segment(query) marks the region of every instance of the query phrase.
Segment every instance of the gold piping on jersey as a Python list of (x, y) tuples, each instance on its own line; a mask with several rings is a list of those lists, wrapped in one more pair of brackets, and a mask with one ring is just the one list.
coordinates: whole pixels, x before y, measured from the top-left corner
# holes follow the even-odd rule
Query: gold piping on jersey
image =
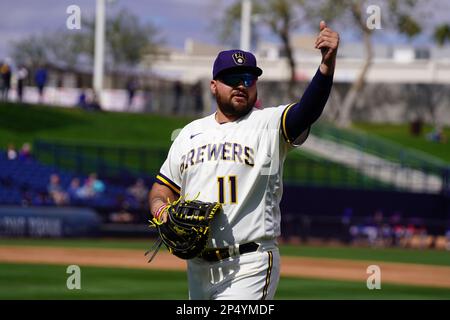
[(283, 136), (288, 143), (291, 144), (292, 142), (289, 138), (286, 129), (286, 119), (287, 113), (292, 106), (296, 104), (295, 103), (291, 103), (293, 104), (288, 105), (285, 109), (282, 114), (282, 123), (281, 128), (282, 126), (282, 132)]
[(269, 259), (269, 264), (266, 276), (265, 285), (263, 291), (263, 295), (261, 299), (261, 300), (265, 300), (267, 296), (268, 290), (270, 284), (270, 280), (273, 264), (273, 255), (271, 251), (268, 251)]
[(173, 191), (179, 194), (180, 194), (180, 188), (179, 188), (173, 183), (167, 179), (162, 176), (158, 174), (156, 177), (156, 179), (157, 179), (162, 182), (162, 183), (168, 187)]

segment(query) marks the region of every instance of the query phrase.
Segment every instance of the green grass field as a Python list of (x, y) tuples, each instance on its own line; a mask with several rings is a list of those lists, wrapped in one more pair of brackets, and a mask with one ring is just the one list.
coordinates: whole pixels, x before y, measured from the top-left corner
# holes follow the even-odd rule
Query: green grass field
[[(67, 277), (66, 266), (12, 264), (2, 263), (0, 267), (0, 289), (0, 300), (7, 299), (147, 299), (171, 300), (187, 299), (188, 295), (186, 273), (157, 270), (143, 270), (119, 268), (81, 267), (81, 290), (69, 290), (66, 286)], [(309, 279), (282, 277), (280, 281), (275, 299), (289, 300), (294, 299), (432, 299), (450, 299), (450, 289), (432, 288), (386, 284), (382, 284), (381, 290), (369, 290), (362, 282)]]
[(100, 145), (151, 147), (158, 146), (167, 147), (170, 143), (171, 134), (173, 130), (181, 128), (193, 119), (186, 118), (167, 117), (148, 114), (142, 114), (107, 112), (91, 113), (79, 109), (29, 105), (9, 103), (0, 103), (0, 148), (5, 148), (10, 143), (14, 143), (18, 148), (25, 142), (32, 142), (37, 139), (63, 141), (75, 143), (102, 144)]
[[(26, 264), (0, 263), (0, 299), (176, 299), (187, 299), (187, 280), (185, 272), (95, 267), (81, 266), (81, 290), (68, 290), (66, 286), (67, 277), (66, 266)], [(450, 299), (450, 289), (388, 284), (382, 284), (381, 290), (368, 290), (363, 282), (282, 277), (275, 298), (285, 300), (298, 299)], [(360, 260), (414, 263), (450, 266), (450, 252), (428, 250), (427, 251), (400, 249), (374, 249), (366, 248), (303, 246), (281, 245), (280, 249), (282, 256), (295, 256)], [(42, 246), (84, 248), (111, 248), (147, 250), (152, 241), (141, 240), (109, 239), (53, 240), (1, 239), (0, 246)]]
[(0, 264), (0, 288), (8, 288), (8, 290), (0, 290), (0, 299), (187, 299), (187, 281), (185, 272), (176, 272), (115, 268), (81, 267), (81, 290), (67, 290), (66, 282), (69, 275), (66, 271), (67, 266), (46, 265)]
[[(182, 127), (192, 119), (167, 117), (145, 114), (134, 114), (105, 112), (101, 113), (86, 113), (81, 110), (0, 103), (0, 149), (4, 149), (10, 143), (14, 143), (18, 148), (23, 143), (41, 139), (75, 144), (134, 147), (143, 148), (168, 147), (172, 131)], [(0, 263), (0, 299), (187, 299), (187, 285), (185, 272), (179, 272), (93, 267), (82, 267), (82, 290), (69, 290), (65, 287), (67, 276), (65, 266), (47, 265), (27, 265)], [(289, 278), (282, 277), (276, 298), (281, 299), (450, 299), (450, 289), (444, 289), (384, 284), (381, 290), (369, 290), (360, 282)], [(302, 246), (282, 245), (280, 249), (282, 256), (301, 256), (305, 257), (394, 262), (450, 266), (450, 253), (445, 251), (429, 250), (334, 247)], [(450, 161), (450, 149), (447, 145), (433, 144), (423, 137), (413, 138), (408, 135), (408, 126), (388, 125), (356, 124), (356, 128), (406, 146), (427, 152), (446, 161)], [(0, 245), (6, 245), (115, 248), (147, 250), (153, 241), (134, 240), (14, 240), (0, 239)], [(292, 178), (331, 185), (343, 176), (358, 181), (367, 180), (367, 177), (338, 165), (303, 154), (303, 158), (310, 159), (314, 163), (323, 165), (288, 173)], [(302, 155), (290, 155), (294, 163)], [(447, 127), (445, 135), (450, 136), (450, 131)], [(426, 126), (425, 133), (432, 129)]]

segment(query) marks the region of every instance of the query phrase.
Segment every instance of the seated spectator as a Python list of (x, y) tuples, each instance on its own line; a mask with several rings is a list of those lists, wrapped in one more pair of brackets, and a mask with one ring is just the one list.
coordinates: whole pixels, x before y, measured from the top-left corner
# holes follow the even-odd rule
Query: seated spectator
[(446, 240), (447, 238), (446, 250), (450, 251), (450, 228), (448, 229), (447, 230), (445, 234)]
[(93, 198), (97, 196), (99, 194), (105, 191), (105, 185), (102, 181), (97, 178), (97, 174), (95, 173), (91, 173), (86, 180), (84, 184), (81, 188), (79, 192), (81, 198)]
[(31, 148), (31, 144), (26, 142), (27, 143), (24, 143), (19, 153), (19, 160), (25, 161), (30, 160), (32, 159)]
[(48, 186), (47, 187), (47, 191), (49, 195), (53, 201), (56, 205), (64, 205), (68, 203), (68, 195), (63, 189), (60, 183), (60, 179), (59, 175), (53, 173), (50, 177), (50, 182)]
[(67, 193), (71, 201), (71, 202), (75, 202), (78, 200), (83, 198), (82, 190), (79, 178), (73, 178), (71, 181), (71, 182), (67, 191)]
[(86, 109), (88, 105), (86, 92), (83, 90), (82, 89), (78, 98), (77, 106), (78, 106), (83, 109)]
[(33, 196), (31, 202), (32, 205), (35, 206), (40, 206), (51, 205), (52, 203), (48, 198), (48, 197), (45, 192), (39, 192)]
[(105, 184), (100, 180), (98, 178), (96, 173), (91, 173), (88, 178), (89, 179), (92, 181), (92, 186), (95, 193), (101, 193), (105, 191)]
[(129, 223), (134, 222), (135, 219), (132, 213), (131, 214), (128, 210), (129, 205), (125, 202), (121, 207), (121, 209), (117, 212), (113, 212), (109, 215), (109, 219), (111, 222), (118, 223)]
[(86, 179), (84, 183), (80, 188), (78, 192), (79, 198), (82, 199), (89, 199), (94, 197), (95, 195), (95, 194), (92, 187), (92, 182), (88, 179)]
[(435, 127), (435, 128), (433, 131), (427, 134), (427, 138), (429, 141), (441, 143), (446, 143), (447, 141), (447, 139), (444, 133), (442, 126), (439, 125)]
[(420, 117), (416, 117), (410, 124), (410, 132), (412, 136), (416, 136), (417, 137), (421, 136), (423, 127), (423, 122), (421, 118)]
[(18, 155), (14, 145), (13, 144), (9, 144), (7, 148), (7, 159), (10, 160), (16, 160)]
[(138, 82), (136, 78), (135, 77), (131, 77), (127, 82), (126, 87), (128, 94), (128, 104), (127, 108), (131, 108), (133, 103), (133, 99), (138, 88)]
[(145, 185), (144, 179), (138, 178), (134, 184), (127, 189), (127, 193), (135, 199), (139, 204), (142, 208), (146, 203), (147, 199), (149, 190)]
[(91, 99), (90, 100), (87, 105), (86, 110), (93, 111), (102, 111), (102, 108), (100, 104), (98, 96), (94, 93)]
[(110, 221), (116, 223), (129, 223), (134, 221), (134, 219), (133, 215), (125, 210), (121, 210), (123, 211), (111, 213), (110, 216)]

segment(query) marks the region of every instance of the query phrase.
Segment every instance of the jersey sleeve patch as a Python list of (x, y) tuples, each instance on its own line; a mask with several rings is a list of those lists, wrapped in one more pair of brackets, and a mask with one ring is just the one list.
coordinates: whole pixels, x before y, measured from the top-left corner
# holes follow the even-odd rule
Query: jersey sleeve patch
[(174, 192), (177, 194), (180, 194), (181, 188), (175, 183), (170, 179), (161, 173), (159, 173), (156, 177), (156, 182), (160, 184), (164, 185), (168, 187)]

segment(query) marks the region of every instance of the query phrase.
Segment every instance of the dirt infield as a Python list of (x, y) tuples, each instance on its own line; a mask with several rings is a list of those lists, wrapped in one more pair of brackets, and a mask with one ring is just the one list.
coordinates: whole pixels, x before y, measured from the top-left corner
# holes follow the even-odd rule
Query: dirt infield
[[(366, 272), (368, 266), (375, 264), (381, 268), (381, 282), (385, 283), (450, 288), (450, 267), (395, 263), (368, 261), (361, 261), (315, 258), (282, 257), (281, 264), (281, 272), (282, 276), (340, 280), (361, 281), (365, 283), (369, 275)], [(185, 262), (165, 252), (160, 252), (155, 260), (149, 265), (146, 258), (141, 250), (108, 249), (60, 248), (46, 247), (0, 246), (0, 262), (21, 263), (33, 263), (70, 265), (112, 267), (148, 269), (181, 270), (186, 270)]]

